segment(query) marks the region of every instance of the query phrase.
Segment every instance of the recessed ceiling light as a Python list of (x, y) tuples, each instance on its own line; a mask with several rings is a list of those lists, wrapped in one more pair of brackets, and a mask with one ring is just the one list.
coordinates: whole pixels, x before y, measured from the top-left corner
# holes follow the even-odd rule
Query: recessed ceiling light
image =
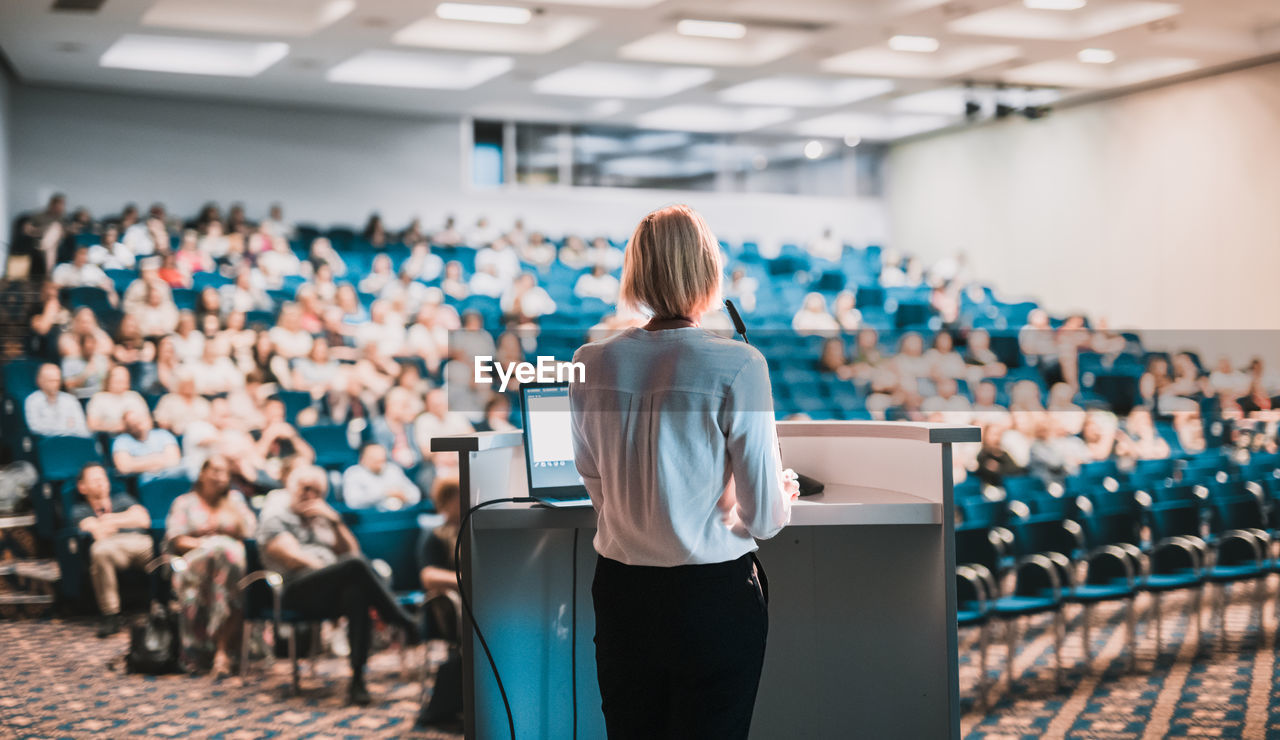
[(625, 105), (623, 101), (618, 99), (603, 99), (591, 105), (590, 110), (590, 114), (600, 117), (606, 117), (614, 115), (622, 111)]
[(889, 47), (896, 51), (926, 53), (936, 52), (939, 47), (939, 41), (935, 38), (927, 36), (905, 35), (895, 35), (889, 39)]
[(514, 65), (512, 57), (461, 55), (378, 50), (366, 50), (332, 67), (326, 75), (329, 82), (390, 87), (459, 90), (469, 89), (509, 71)]
[(438, 5), (436, 9), (437, 17), (447, 20), (468, 21), (516, 25), (528, 23), (532, 17), (532, 12), (526, 8), (512, 6), (471, 4), (463, 3), (446, 2)]
[(182, 37), (125, 34), (104, 52), (99, 61), (100, 67), (183, 74), (196, 74), (237, 77), (254, 77), (286, 56), (290, 46), (282, 42), (263, 43)]
[(677, 31), (680, 35), (725, 39), (742, 39), (746, 33), (746, 26), (739, 23), (689, 19), (685, 19), (678, 22)]
[(644, 65), (598, 62), (584, 62), (534, 80), (533, 88), (536, 93), (585, 97), (649, 99), (664, 97), (704, 84), (714, 77), (714, 72), (708, 68)]
[(819, 158), (823, 155), (825, 148), (821, 142), (817, 140), (811, 140), (804, 145), (803, 153), (806, 158), (811, 160), (815, 160)]
[(698, 104), (679, 104), (648, 112), (637, 116), (636, 123), (642, 128), (683, 131), (710, 132), (735, 132), (752, 130), (771, 125), (790, 119), (794, 113), (786, 107), (733, 107)]
[(1077, 10), (1086, 6), (1088, 0), (1024, 0), (1024, 6), (1031, 9), (1044, 10), (1053, 10), (1064, 11)]
[(861, 142), (861, 137), (854, 135), (846, 135), (844, 138), (844, 142), (846, 146), (852, 148), (858, 146)]
[(1115, 52), (1107, 49), (1095, 48), (1087, 48), (1078, 52), (1077, 57), (1080, 62), (1092, 64), (1108, 64), (1114, 62), (1117, 58)]

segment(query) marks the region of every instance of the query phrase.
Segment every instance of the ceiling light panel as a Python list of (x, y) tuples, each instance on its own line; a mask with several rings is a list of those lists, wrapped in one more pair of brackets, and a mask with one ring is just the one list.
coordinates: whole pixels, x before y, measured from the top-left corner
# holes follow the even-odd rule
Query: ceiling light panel
[(808, 32), (785, 29), (765, 29), (751, 28), (739, 39), (713, 38), (683, 35), (676, 31), (664, 31), (644, 37), (621, 47), (618, 51), (619, 58), (632, 60), (663, 63), (720, 66), (754, 66), (774, 61), (803, 47), (812, 36)]
[(736, 40), (746, 36), (746, 26), (739, 23), (690, 19), (684, 19), (677, 22), (677, 33), (688, 36)]
[(510, 57), (496, 56), (477, 56), (396, 51), (373, 50), (360, 53), (330, 69), (326, 77), (332, 82), (388, 87), (456, 90), (471, 89), (512, 69), (513, 61)]
[(1087, 48), (1078, 52), (1077, 57), (1080, 62), (1092, 64), (1110, 64), (1117, 59), (1115, 52), (1108, 49), (1094, 48)]
[(1058, 11), (1070, 11), (1082, 9), (1088, 4), (1086, 0), (1023, 0), (1024, 6), (1030, 9)]
[(1018, 84), (1087, 88), (1108, 88), (1126, 86), (1186, 73), (1197, 69), (1202, 65), (1197, 60), (1186, 58), (1145, 58), (1110, 64), (1096, 64), (1082, 63), (1076, 60), (1059, 60), (1042, 62), (1011, 70), (1003, 75), (1005, 81)]
[(543, 54), (562, 48), (585, 35), (597, 25), (595, 21), (587, 18), (555, 15), (537, 17), (525, 25), (501, 25), (445, 20), (434, 17), (424, 18), (396, 32), (392, 38), (393, 42), (400, 45), (467, 51), (533, 54)]
[(634, 9), (644, 9), (656, 5), (665, 0), (541, 0), (540, 5), (560, 5), (605, 8)]
[(527, 8), (512, 6), (445, 2), (438, 5), (435, 12), (437, 17), (446, 20), (496, 24), (520, 25), (528, 23), (532, 17), (532, 12)]
[(994, 37), (1046, 40), (1077, 41), (1116, 32), (1171, 17), (1181, 12), (1180, 6), (1173, 3), (1138, 1), (1128, 2), (1121, 1), (1091, 4), (1079, 10), (1068, 12), (1031, 9), (1019, 2), (979, 12), (950, 21), (946, 27), (952, 33)]
[(864, 140), (887, 141), (942, 128), (962, 120), (960, 116), (918, 115), (913, 114), (891, 115), (846, 112), (826, 115), (802, 123), (794, 129), (801, 135), (842, 139), (848, 136), (855, 136)]
[(935, 38), (927, 36), (907, 35), (895, 35), (889, 39), (888, 45), (891, 50), (902, 52), (929, 53), (937, 51), (941, 43)]
[(829, 58), (820, 63), (820, 67), (826, 72), (877, 77), (895, 77), (931, 79), (948, 77), (1007, 62), (1018, 57), (1020, 52), (1018, 46), (987, 44), (957, 44), (949, 43), (937, 53), (927, 54), (891, 50), (886, 44), (860, 49)]
[(290, 46), (282, 42), (248, 42), (180, 37), (127, 34), (118, 40), (104, 52), (99, 61), (100, 67), (169, 73), (239, 77), (254, 77), (286, 56)]
[(596, 62), (585, 62), (539, 78), (532, 84), (536, 93), (588, 97), (643, 99), (662, 98), (704, 84), (713, 78), (714, 74), (710, 69), (694, 67), (663, 67)]
[(259, 0), (222, 0), (214, 4), (208, 0), (159, 0), (142, 14), (141, 25), (176, 29), (283, 37), (302, 37), (310, 35), (332, 24), (351, 13), (356, 6), (355, 0), (274, 0), (270, 3)]
[(642, 114), (636, 118), (637, 125), (642, 128), (716, 133), (749, 131), (788, 120), (794, 115), (791, 109), (783, 107), (753, 107), (743, 108), (696, 104), (687, 104), (668, 107)]
[(719, 97), (724, 102), (759, 105), (775, 105), (799, 107), (826, 107), (843, 105), (885, 94), (894, 89), (894, 83), (885, 79), (842, 79), (802, 76), (775, 76), (755, 80), (728, 88), (720, 92)]

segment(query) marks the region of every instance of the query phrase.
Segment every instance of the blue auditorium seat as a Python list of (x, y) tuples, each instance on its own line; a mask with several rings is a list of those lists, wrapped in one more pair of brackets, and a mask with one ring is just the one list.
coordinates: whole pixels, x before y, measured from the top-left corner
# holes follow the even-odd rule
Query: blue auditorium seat
[(342, 470), (358, 462), (358, 453), (352, 447), (348, 440), (346, 425), (335, 424), (333, 425), (318, 425), (298, 428), (300, 435), (314, 450), (316, 455), (315, 464), (329, 469)]

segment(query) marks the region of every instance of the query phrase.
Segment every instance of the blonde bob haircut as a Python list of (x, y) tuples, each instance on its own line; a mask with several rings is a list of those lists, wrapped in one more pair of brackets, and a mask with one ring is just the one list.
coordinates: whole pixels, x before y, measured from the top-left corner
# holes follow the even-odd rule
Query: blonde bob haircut
[(695, 320), (719, 302), (723, 265), (719, 243), (704, 220), (697, 212), (685, 205), (672, 205), (649, 213), (636, 227), (625, 250), (620, 292), (621, 301), (635, 309), (648, 312), (660, 319), (683, 317)]

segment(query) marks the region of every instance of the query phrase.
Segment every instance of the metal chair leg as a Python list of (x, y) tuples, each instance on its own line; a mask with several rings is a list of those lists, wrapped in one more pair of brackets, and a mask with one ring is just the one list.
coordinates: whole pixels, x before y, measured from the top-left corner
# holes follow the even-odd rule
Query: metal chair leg
[(1082, 614), (1082, 641), (1083, 643), (1086, 668), (1091, 664), (1092, 656), (1091, 629), (1091, 606), (1088, 604), (1084, 604)]
[(1127, 599), (1127, 633), (1129, 653), (1128, 671), (1133, 672), (1136, 667), (1136, 595)]
[(1055, 671), (1055, 688), (1061, 689), (1062, 685), (1062, 656), (1063, 628), (1064, 622), (1061, 609), (1054, 610), (1052, 627), (1054, 635)]
[(1156, 636), (1155, 643), (1155, 661), (1158, 662), (1161, 654), (1162, 638), (1162, 623), (1161, 592), (1154, 592), (1153, 613), (1155, 621), (1155, 632)]
[(247, 619), (242, 619), (242, 630), (240, 650), (240, 664), (238, 673), (242, 679), (246, 677), (248, 671), (249, 657), (249, 647), (250, 621)]
[(1201, 641), (1202, 633), (1203, 588), (1198, 588), (1195, 592), (1193, 606), (1195, 613), (1196, 636), (1198, 644)]
[(1012, 693), (1015, 681), (1014, 666), (1015, 649), (1018, 627), (1017, 623), (1019, 619), (1017, 616), (1007, 620), (1005, 625), (1007, 648), (1007, 655), (1008, 691)]
[(1227, 607), (1229, 599), (1230, 583), (1222, 583), (1218, 585), (1219, 597), (1218, 619), (1219, 627), (1219, 633), (1218, 637), (1220, 649), (1225, 650), (1228, 640), (1226, 623), (1225, 620)]
[(981, 623), (980, 630), (980, 672), (978, 684), (978, 702), (979, 706), (985, 706), (987, 675), (987, 664), (990, 620)]
[(292, 667), (292, 683), (291, 687), (292, 695), (296, 695), (300, 694), (300, 677), (299, 672), (297, 624), (290, 625), (289, 640), (289, 655)]

